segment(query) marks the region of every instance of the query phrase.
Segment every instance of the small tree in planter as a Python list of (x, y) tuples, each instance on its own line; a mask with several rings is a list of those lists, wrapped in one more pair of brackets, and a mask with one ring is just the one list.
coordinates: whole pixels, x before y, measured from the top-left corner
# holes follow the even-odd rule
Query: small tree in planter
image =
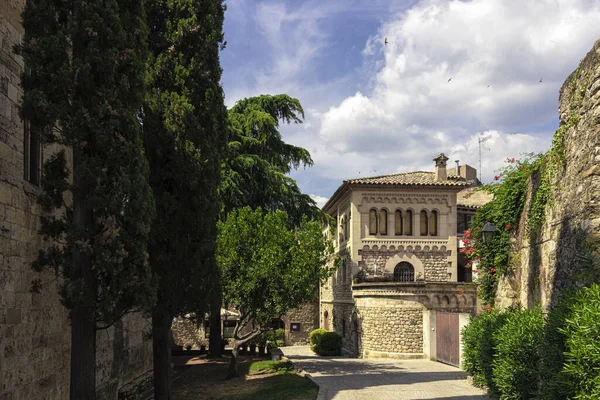
[(257, 338), (268, 326), (269, 322), (284, 315), (287, 311), (313, 299), (319, 284), (334, 273), (335, 267), (324, 267), (333, 251), (332, 241), (324, 237), (320, 223), (304, 218), (298, 227), (291, 229), (287, 214), (281, 210), (273, 213), (264, 212), (259, 208), (255, 211), (247, 207), (229, 213), (225, 222), (219, 224), (219, 234), (217, 250), (217, 262), (220, 268), (222, 277), (223, 297), (227, 307), (235, 307), (240, 313), (240, 318), (234, 330), (234, 340), (229, 372), (232, 377), (238, 374), (237, 365), (238, 347)]

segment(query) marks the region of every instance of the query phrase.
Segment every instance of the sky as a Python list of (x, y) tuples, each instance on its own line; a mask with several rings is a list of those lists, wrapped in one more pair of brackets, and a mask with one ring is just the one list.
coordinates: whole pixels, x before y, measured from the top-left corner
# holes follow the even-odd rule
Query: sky
[(345, 179), (420, 170), (434, 171), (433, 158), (443, 151), (449, 158), (449, 167), (457, 160), (479, 169), (479, 139), (485, 139), (481, 145), (481, 172), (484, 183), (491, 181), (506, 159), (546, 151), (558, 126), (558, 99), (560, 86), (600, 36), (600, 0), (362, 0), (269, 0), (227, 0), (224, 31), (227, 45), (221, 54), (222, 80), (228, 108), (240, 99), (263, 94), (287, 94), (300, 100), (305, 112), (304, 124), (281, 125), (282, 136), (286, 142), (309, 149), (315, 166), (291, 172), (299, 186), (322, 206)]

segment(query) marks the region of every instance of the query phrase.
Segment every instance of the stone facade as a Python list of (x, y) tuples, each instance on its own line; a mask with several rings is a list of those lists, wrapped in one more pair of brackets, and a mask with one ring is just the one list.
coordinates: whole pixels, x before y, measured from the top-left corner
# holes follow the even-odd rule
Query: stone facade
[(363, 348), (366, 353), (370, 351), (393, 353), (408, 353), (423, 354), (423, 308), (419, 303), (409, 304), (408, 305), (403, 302), (395, 302), (389, 307), (369, 307), (359, 308), (362, 321), (363, 334), (362, 339)]
[(173, 321), (171, 329), (174, 342), (177, 346), (181, 346), (182, 348), (186, 348), (191, 345), (193, 350), (198, 350), (202, 346), (208, 347), (208, 338), (205, 338), (205, 330), (203, 324), (199, 324), (194, 320), (188, 318), (176, 317)]
[[(284, 323), (285, 335), (285, 345), (300, 345), (307, 344), (309, 340), (309, 333), (313, 330), (319, 328), (319, 311), (318, 302), (314, 302), (305, 304), (296, 309), (292, 310), (285, 315), (282, 319)], [(292, 330), (292, 324), (299, 328), (299, 330)]]
[[(24, 66), (22, 58), (14, 54), (13, 45), (20, 43), (23, 33), (19, 16), (25, 0), (0, 1), (0, 398), (16, 400), (69, 398), (70, 328), (67, 311), (60, 303), (57, 280), (52, 272), (37, 273), (32, 270), (31, 263), (44, 242), (39, 235), (41, 211), (35, 200), (41, 189), (25, 179), (25, 156), (24, 125), (18, 114), (18, 104), (22, 95), (19, 78)], [(150, 328), (146, 320), (138, 315), (131, 315), (111, 328), (98, 332), (97, 353), (97, 382), (99, 399), (116, 399), (119, 393), (122, 398), (134, 398), (140, 386), (147, 385), (152, 365), (152, 347), (148, 334)], [(43, 284), (42, 293), (31, 293), (31, 282), (38, 278)]]
[[(539, 237), (533, 242), (529, 239), (527, 217), (531, 203), (526, 202), (513, 250), (516, 255), (512, 260), (514, 276), (499, 283), (496, 304), (502, 308), (519, 303), (531, 308), (540, 303), (544, 308), (553, 305), (564, 288), (574, 283), (572, 277), (582, 271), (578, 260), (583, 244), (587, 242), (600, 248), (600, 137), (598, 133), (600, 128), (600, 39), (581, 62), (579, 68), (568, 77), (560, 90), (559, 105), (560, 123), (563, 127), (564, 168), (559, 168), (551, 187), (550, 197), (553, 201), (545, 208), (545, 219)], [(540, 175), (534, 175), (529, 183), (528, 199), (540, 183)], [(579, 120), (576, 124), (570, 122), (573, 117)]]
[[(459, 192), (477, 184), (475, 170), (467, 165), (459, 170), (473, 180), (446, 174), (445, 168), (446, 156), (440, 155), (436, 160), (436, 173), (421, 172), (391, 175), (345, 181), (323, 208), (337, 221), (334, 239), (336, 254), (341, 260), (339, 270), (320, 287), (320, 327), (340, 334), (342, 338), (342, 352), (349, 355), (368, 357), (435, 358), (435, 325), (437, 310), (465, 315), (474, 313), (476, 306), (476, 285), (459, 282), (457, 228)], [(406, 274), (399, 267), (408, 268)]]

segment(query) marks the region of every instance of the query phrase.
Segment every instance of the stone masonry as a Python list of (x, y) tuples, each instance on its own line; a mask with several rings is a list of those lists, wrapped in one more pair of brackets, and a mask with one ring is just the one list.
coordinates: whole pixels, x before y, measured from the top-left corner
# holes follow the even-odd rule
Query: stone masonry
[[(404, 308), (402, 302), (395, 302), (389, 307), (376, 307), (360, 308), (359, 312), (362, 319), (362, 340), (363, 351), (372, 351), (392, 353), (415, 353), (419, 354), (423, 352), (423, 308)], [(416, 304), (411, 307), (420, 305)]]
[[(431, 250), (428, 247), (416, 249), (410, 253), (422, 261), (424, 268), (424, 275), (423, 280), (440, 282), (448, 280), (448, 258), (447, 251)], [(366, 270), (367, 275), (374, 276), (382, 276), (387, 262), (390, 258), (399, 253), (392, 250), (363, 250), (358, 254), (362, 255), (362, 260), (358, 265)]]
[[(61, 305), (58, 293), (58, 282), (51, 272), (37, 274), (30, 265), (43, 243), (38, 233), (40, 226), (40, 209), (35, 200), (41, 189), (24, 178), (24, 125), (18, 114), (18, 104), (22, 95), (19, 78), (24, 66), (22, 58), (14, 54), (13, 46), (21, 41), (23, 29), (20, 23), (20, 13), (25, 0), (2, 0), (0, 4), (0, 399), (21, 400), (66, 399), (69, 392), (70, 330), (67, 310)], [(152, 352), (148, 321), (138, 315), (131, 315), (111, 328), (97, 333), (97, 382), (99, 399), (134, 398), (140, 387), (147, 386), (152, 364)], [(31, 281), (39, 278), (43, 284), (42, 293), (31, 293)]]

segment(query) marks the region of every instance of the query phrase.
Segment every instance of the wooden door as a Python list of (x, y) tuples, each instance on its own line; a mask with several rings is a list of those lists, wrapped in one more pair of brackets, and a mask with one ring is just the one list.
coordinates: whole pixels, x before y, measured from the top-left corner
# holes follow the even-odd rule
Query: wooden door
[(436, 318), (436, 338), (437, 360), (444, 363), (459, 367), (460, 361), (459, 351), (460, 343), (459, 320), (459, 315), (456, 313), (438, 312)]

